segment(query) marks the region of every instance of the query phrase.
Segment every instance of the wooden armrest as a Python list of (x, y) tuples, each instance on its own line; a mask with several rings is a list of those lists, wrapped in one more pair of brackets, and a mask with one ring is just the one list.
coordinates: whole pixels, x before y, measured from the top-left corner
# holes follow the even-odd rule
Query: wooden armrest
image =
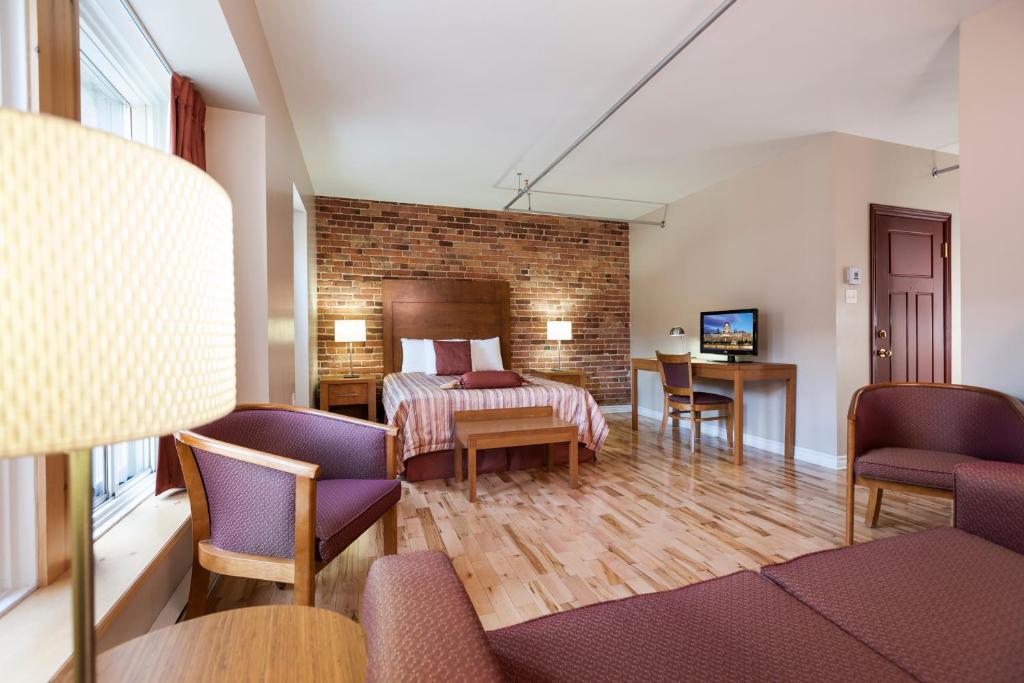
[(189, 431), (175, 432), (175, 439), (186, 445), (225, 457), (291, 474), (297, 477), (316, 479), (319, 475), (320, 465), (280, 456), (244, 447), (205, 437), (197, 433)]

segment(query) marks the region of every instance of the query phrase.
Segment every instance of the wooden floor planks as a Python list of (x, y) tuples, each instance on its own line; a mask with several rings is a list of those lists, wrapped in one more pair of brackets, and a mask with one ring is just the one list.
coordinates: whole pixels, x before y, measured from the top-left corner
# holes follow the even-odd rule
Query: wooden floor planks
[[(840, 545), (845, 474), (747, 448), (743, 467), (734, 466), (723, 441), (705, 436), (701, 452), (690, 452), (686, 430), (657, 439), (657, 422), (642, 417), (638, 433), (631, 432), (627, 413), (607, 416), (612, 431), (597, 463), (581, 465), (581, 489), (568, 489), (568, 469), (520, 471), (480, 476), (477, 503), (467, 502), (463, 485), (450, 480), (404, 484), (400, 507), (399, 552), (434, 548), (450, 555), (486, 629), (493, 629), (565, 609), (646, 592), (668, 589)], [(318, 578), (317, 604), (356, 618), (366, 572), (379, 551), (379, 531), (374, 527), (323, 571)], [(862, 522), (866, 491), (859, 492), (857, 541), (949, 524), (951, 502), (887, 492), (878, 529), (868, 529)], [(222, 577), (211, 595), (211, 610), (292, 601), (292, 588), (278, 589), (268, 582)]]

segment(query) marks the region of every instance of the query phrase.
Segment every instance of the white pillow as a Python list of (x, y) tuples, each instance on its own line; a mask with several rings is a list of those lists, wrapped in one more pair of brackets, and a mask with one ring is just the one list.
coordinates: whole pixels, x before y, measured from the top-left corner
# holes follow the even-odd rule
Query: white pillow
[(500, 345), (500, 338), (496, 337), (491, 339), (481, 340), (471, 340), (471, 349), (472, 371), (491, 371), (495, 370), (499, 371), (504, 370)]
[[(425, 351), (426, 347), (424, 342), (428, 340), (401, 338), (403, 359), (401, 372), (405, 373), (418, 372), (427, 372), (426, 365)], [(430, 346), (431, 354), (431, 366), (435, 366), (436, 362), (433, 357), (433, 347), (431, 342)], [(436, 373), (436, 368), (430, 371)]]

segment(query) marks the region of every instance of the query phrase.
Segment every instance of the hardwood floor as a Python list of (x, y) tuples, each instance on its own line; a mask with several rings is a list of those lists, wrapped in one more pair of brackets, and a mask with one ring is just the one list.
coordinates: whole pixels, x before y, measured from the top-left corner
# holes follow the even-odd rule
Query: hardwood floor
[[(597, 463), (580, 465), (580, 489), (569, 489), (567, 466), (551, 474), (538, 470), (480, 475), (477, 503), (468, 503), (463, 487), (450, 480), (404, 484), (399, 523), (399, 552), (436, 548), (450, 555), (487, 630), (586, 604), (679, 586), (841, 545), (845, 474), (800, 462), (787, 464), (781, 456), (747, 448), (744, 466), (735, 467), (723, 441), (705, 436), (701, 453), (691, 453), (686, 430), (667, 433), (659, 444), (657, 421), (641, 418), (640, 431), (631, 433), (628, 414), (608, 415), (611, 433)], [(355, 618), (368, 565), (377, 557), (381, 534), (375, 526), (318, 576), (317, 604)], [(862, 523), (867, 491), (858, 491), (857, 541), (950, 524), (951, 502), (887, 492), (878, 528), (869, 529)], [(292, 601), (292, 588), (279, 589), (267, 582), (223, 577), (212, 592), (210, 610)]]

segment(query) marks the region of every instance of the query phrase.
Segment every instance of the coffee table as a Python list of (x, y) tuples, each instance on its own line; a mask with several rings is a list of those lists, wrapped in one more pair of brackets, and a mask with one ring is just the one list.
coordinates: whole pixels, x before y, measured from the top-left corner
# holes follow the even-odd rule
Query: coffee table
[(459, 411), (454, 412), (455, 433), (455, 476), (457, 481), (462, 481), (462, 464), (463, 448), (468, 449), (468, 497), (471, 502), (476, 501), (477, 457), (478, 450), (485, 449), (548, 444), (547, 470), (552, 471), (554, 463), (554, 446), (559, 443), (567, 442), (569, 446), (569, 475), (571, 488), (578, 488), (578, 426), (555, 417), (551, 406), (530, 407)]

